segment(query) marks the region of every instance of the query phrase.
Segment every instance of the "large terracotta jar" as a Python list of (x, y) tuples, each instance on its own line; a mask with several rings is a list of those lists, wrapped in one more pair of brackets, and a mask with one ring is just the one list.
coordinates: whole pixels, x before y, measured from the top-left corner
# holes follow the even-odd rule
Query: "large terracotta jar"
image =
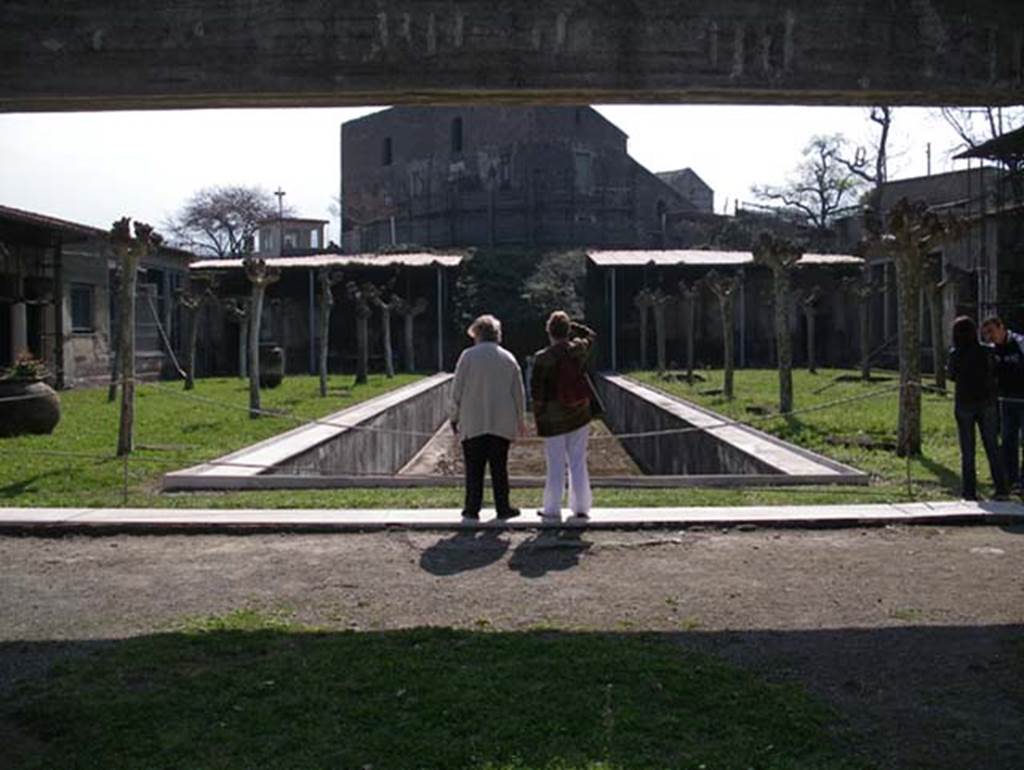
[(0, 380), (0, 437), (9, 437), (27, 434), (50, 434), (60, 421), (60, 398), (56, 391), (43, 381), (36, 379), (8, 378)]
[(260, 372), (259, 383), (261, 388), (275, 388), (281, 384), (284, 376), (284, 353), (282, 348), (275, 344), (261, 344), (259, 352), (260, 360)]

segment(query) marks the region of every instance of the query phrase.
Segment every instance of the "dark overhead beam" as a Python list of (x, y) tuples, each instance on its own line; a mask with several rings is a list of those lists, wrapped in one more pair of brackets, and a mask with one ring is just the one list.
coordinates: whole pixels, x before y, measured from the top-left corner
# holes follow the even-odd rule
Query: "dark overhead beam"
[(3, 2), (0, 12), (0, 111), (381, 104), (443, 102), (596, 102), (994, 105), (1024, 102), (1024, 3), (1019, 0), (623, 0), (172, 0), (32, 0)]

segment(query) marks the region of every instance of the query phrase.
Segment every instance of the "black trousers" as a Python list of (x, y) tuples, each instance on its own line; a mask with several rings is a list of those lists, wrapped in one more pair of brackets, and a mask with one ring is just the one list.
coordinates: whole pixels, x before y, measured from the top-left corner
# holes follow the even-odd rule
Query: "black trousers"
[(959, 404), (955, 406), (955, 412), (961, 456), (962, 494), (966, 499), (975, 499), (977, 495), (977, 477), (975, 465), (976, 443), (975, 426), (977, 426), (988, 461), (996, 493), (1002, 495), (1007, 494), (1009, 487), (1006, 471), (998, 447), (999, 415), (995, 403)]
[(463, 513), (469, 515), (477, 515), (482, 507), (485, 469), (489, 464), (496, 508), (499, 513), (510, 510), (509, 494), (510, 494), (507, 462), (510, 443), (508, 439), (490, 434), (486, 434), (462, 441), (465, 470), (465, 501)]

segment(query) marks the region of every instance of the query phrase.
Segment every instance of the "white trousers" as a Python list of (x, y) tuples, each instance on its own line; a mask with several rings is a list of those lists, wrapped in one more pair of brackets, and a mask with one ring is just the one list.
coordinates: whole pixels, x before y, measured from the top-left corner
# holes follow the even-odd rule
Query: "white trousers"
[(560, 515), (566, 481), (566, 472), (568, 468), (569, 494), (569, 507), (573, 514), (589, 514), (592, 504), (592, 500), (587, 463), (587, 447), (589, 435), (589, 424), (571, 432), (552, 437), (546, 437), (544, 442), (547, 470), (547, 474), (543, 500), (543, 514)]

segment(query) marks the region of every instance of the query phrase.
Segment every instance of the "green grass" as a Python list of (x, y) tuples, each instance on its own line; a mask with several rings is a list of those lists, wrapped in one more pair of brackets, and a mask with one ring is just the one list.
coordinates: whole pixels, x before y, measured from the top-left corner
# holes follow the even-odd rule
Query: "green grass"
[[(374, 375), (365, 386), (351, 387), (352, 377), (332, 377), (327, 398), (319, 398), (317, 377), (287, 376), (278, 388), (262, 391), (262, 408), (282, 411), (282, 416), (248, 417), (248, 386), (240, 379), (200, 379), (193, 391), (185, 392), (179, 383), (144, 384), (138, 390), (136, 408), (136, 451), (129, 465), (129, 505), (159, 505), (164, 498), (155, 491), (161, 474), (213, 458), (297, 426), (295, 418), (318, 418), (416, 380), (416, 375), (400, 375), (390, 380)], [(124, 476), (123, 463), (113, 457), (116, 447), (120, 403), (107, 403), (105, 388), (62, 391), (62, 419), (52, 435), (0, 439), (0, 506), (108, 506), (121, 504)]]
[[(924, 455), (911, 462), (912, 488), (906, 486), (906, 462), (888, 450), (829, 445), (828, 436), (863, 436), (892, 441), (897, 417), (895, 393), (798, 415), (788, 420), (751, 414), (747, 407), (775, 408), (778, 378), (774, 370), (744, 370), (736, 372), (736, 399), (730, 402), (701, 392), (720, 385), (721, 372), (702, 372), (708, 381), (693, 386), (648, 372), (634, 374), (637, 378), (873, 474), (869, 487), (846, 486), (720, 489), (595, 489), (595, 506), (606, 507), (820, 504), (943, 499), (958, 494), (959, 458), (950, 398), (930, 393), (924, 396)], [(245, 410), (248, 392), (242, 380), (199, 380), (195, 395), (219, 404), (187, 398), (176, 384), (142, 386), (138, 402), (138, 452), (130, 464), (128, 505), (177, 508), (425, 508), (462, 506), (462, 488), (297, 490), (163, 494), (156, 487), (162, 473), (210, 459), (295, 426), (295, 420), (279, 416), (250, 421)], [(63, 392), (63, 418), (54, 435), (0, 440), (0, 506), (114, 506), (122, 504), (123, 465), (111, 457), (116, 443), (117, 405), (106, 403), (104, 389)], [(331, 398), (319, 399), (315, 377), (288, 377), (279, 389), (264, 392), (264, 406), (304, 417), (318, 417), (411, 381), (406, 377), (373, 377), (368, 385), (349, 390), (340, 386), (351, 378), (334, 378)], [(893, 382), (833, 382), (836, 376), (845, 372), (823, 370), (816, 375), (795, 371), (795, 400), (798, 409), (819, 406), (889, 388)], [(540, 489), (513, 490), (513, 503), (527, 509), (541, 505)], [(41, 455), (51, 451), (81, 453), (103, 459)], [(986, 485), (990, 479), (984, 462), (979, 462), (979, 480)]]
[(18, 738), (9, 745), (28, 747), (18, 759), (25, 768), (272, 768), (313, 767), (550, 769), (677, 768), (849, 768), (862, 766), (843, 750), (834, 714), (795, 685), (770, 683), (710, 656), (655, 637), (547, 632), (516, 633), (430, 629), (368, 633), (315, 631), (291, 626), (281, 619), (244, 611), (188, 624), (182, 631), (121, 640), (92, 655), (58, 665), (48, 678), (25, 685), (3, 705), (3, 716)]
[[(688, 384), (677, 376), (664, 377), (652, 372), (632, 373), (635, 378), (712, 409), (728, 417), (753, 424), (760, 429), (872, 474), (876, 490), (883, 489), (888, 495), (906, 499), (907, 461), (888, 449), (836, 445), (828, 441), (829, 437), (864, 438), (879, 442), (895, 442), (898, 406), (895, 375), (883, 382), (836, 381), (836, 376), (853, 374), (846, 370), (820, 370), (816, 375), (800, 369), (794, 372), (795, 415), (789, 419), (751, 413), (750, 408), (778, 410), (778, 379), (776, 370), (740, 370), (735, 374), (735, 398), (731, 401), (703, 392), (721, 387), (721, 371), (702, 372), (707, 381)], [(915, 499), (930, 499), (959, 494), (959, 451), (953, 414), (952, 396), (927, 391), (922, 398), (923, 450), (921, 457), (910, 460)], [(982, 452), (978, 464), (979, 482), (990, 484), (990, 476)], [(850, 400), (887, 390), (878, 396), (855, 401)]]

